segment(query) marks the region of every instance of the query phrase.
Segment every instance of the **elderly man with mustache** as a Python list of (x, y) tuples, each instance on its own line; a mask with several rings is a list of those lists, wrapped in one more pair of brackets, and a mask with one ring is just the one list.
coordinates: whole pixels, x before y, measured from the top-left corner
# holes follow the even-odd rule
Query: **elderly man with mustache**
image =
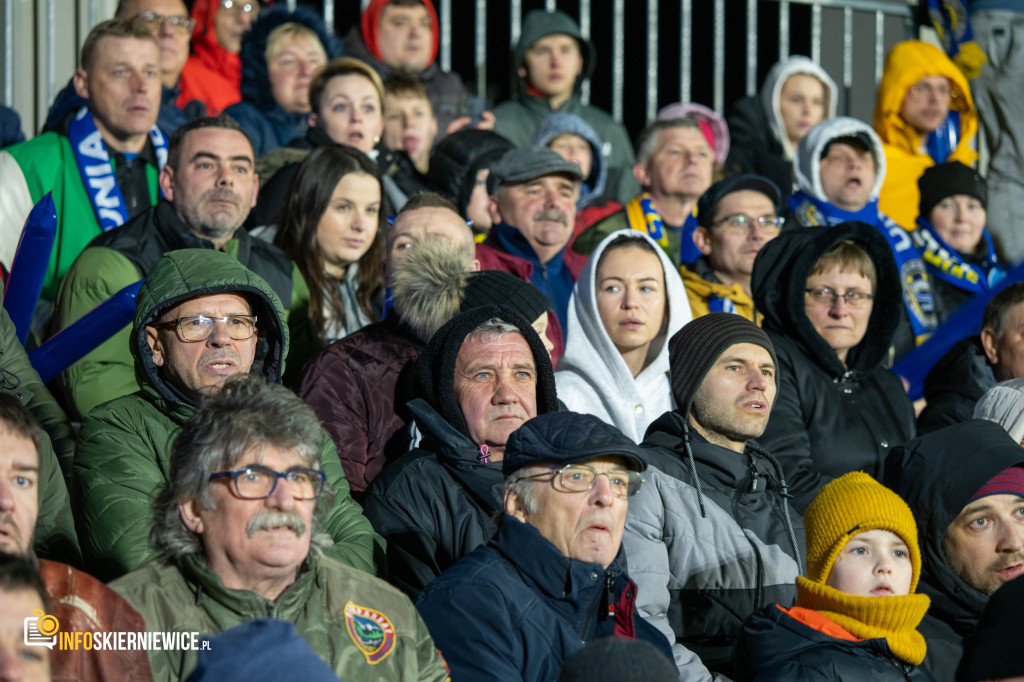
[[(129, 345), (141, 389), (98, 406), (83, 419), (72, 475), (79, 533), (87, 566), (99, 578), (109, 580), (134, 569), (158, 553), (146, 543), (152, 526), (151, 507), (171, 468), (171, 445), (178, 433), (195, 415), (201, 397), (219, 392), (230, 377), (250, 374), (267, 383), (279, 384), (289, 338), (281, 303), (268, 283), (229, 255), (211, 248), (175, 250), (161, 256), (139, 291)], [(320, 466), (335, 494), (323, 528), (335, 541), (325, 553), (354, 567), (373, 572), (377, 536), (351, 496), (333, 442), (321, 428), (317, 440)], [(264, 420), (270, 425), (275, 417), (269, 413)]]
[(563, 332), (567, 329), (568, 307), (574, 284), (588, 257), (566, 248), (572, 239), (582, 174), (578, 165), (545, 148), (511, 149), (492, 168), (487, 180), (492, 227), (485, 241), (477, 246), (477, 257), (483, 270), (503, 270), (531, 282), (549, 298)]
[[(307, 322), (309, 293), (301, 274), (281, 251), (267, 242), (251, 238), (242, 226), (256, 201), (259, 182), (255, 172), (253, 148), (247, 137), (234, 120), (224, 116), (198, 119), (183, 126), (170, 138), (167, 163), (158, 178), (162, 200), (123, 226), (97, 236), (75, 260), (63, 282), (56, 299), (54, 316), (58, 330), (68, 326), (124, 287), (147, 276), (164, 252), (189, 248), (225, 251), (268, 282), (295, 315), (291, 324)], [(65, 371), (61, 378), (77, 417), (82, 418), (95, 406), (139, 389), (129, 349), (129, 325), (113, 332), (108, 340)], [(295, 343), (288, 362), (301, 363), (311, 349)]]
[[(230, 379), (220, 391), (203, 394), (193, 420), (179, 434), (170, 453), (168, 479), (155, 503), (152, 542), (162, 557), (111, 584), (139, 612), (150, 631), (213, 634), (265, 616), (294, 623), (297, 631), (338, 676), (346, 681), (413, 680), (440, 682), (449, 678), (426, 627), (408, 598), (383, 581), (323, 555), (331, 539), (321, 531), (323, 516), (330, 507), (333, 491), (322, 468), (321, 447), (323, 433), (315, 413), (290, 391), (250, 375)], [(154, 679), (185, 679), (196, 666), (196, 650), (150, 650), (150, 661)], [(252, 661), (252, 652), (238, 651), (238, 672)], [(220, 663), (229, 662), (233, 652), (219, 651)]]

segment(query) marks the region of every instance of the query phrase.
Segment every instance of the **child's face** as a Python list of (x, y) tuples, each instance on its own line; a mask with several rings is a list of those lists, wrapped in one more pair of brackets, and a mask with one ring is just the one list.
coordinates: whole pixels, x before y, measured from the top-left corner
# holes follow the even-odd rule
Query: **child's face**
[(836, 559), (826, 583), (830, 587), (855, 596), (876, 597), (909, 595), (912, 578), (912, 566), (907, 545), (900, 537), (890, 531), (872, 530), (858, 534), (848, 541)]
[(383, 143), (390, 150), (405, 150), (415, 161), (424, 156), (428, 156), (437, 130), (437, 121), (433, 114), (429, 100), (416, 97), (405, 97), (388, 94), (385, 99)]

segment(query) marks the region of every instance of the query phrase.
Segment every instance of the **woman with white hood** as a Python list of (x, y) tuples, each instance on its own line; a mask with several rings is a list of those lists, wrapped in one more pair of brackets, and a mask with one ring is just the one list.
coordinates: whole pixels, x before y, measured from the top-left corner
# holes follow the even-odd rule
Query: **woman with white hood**
[(796, 147), (805, 134), (821, 121), (835, 117), (837, 104), (837, 85), (823, 68), (807, 57), (799, 55), (793, 55), (777, 62), (769, 71), (758, 94), (738, 100), (727, 120), (732, 142), (725, 168), (728, 175), (752, 173), (770, 177), (783, 192), (782, 204), (785, 204), (793, 186), (792, 167)]
[(641, 441), (649, 424), (674, 406), (669, 379), (668, 339), (691, 319), (692, 315), (681, 277), (664, 251), (645, 233), (627, 229), (612, 233), (597, 246), (577, 280), (569, 307), (566, 348), (555, 374), (558, 396), (570, 410), (594, 415), (615, 426), (636, 442)]

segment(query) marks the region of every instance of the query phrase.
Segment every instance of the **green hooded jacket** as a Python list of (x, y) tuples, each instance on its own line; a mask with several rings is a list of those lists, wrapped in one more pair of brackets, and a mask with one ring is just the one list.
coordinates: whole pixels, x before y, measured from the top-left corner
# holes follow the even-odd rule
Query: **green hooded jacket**
[[(290, 621), (309, 645), (346, 682), (442, 682), (450, 679), (425, 624), (408, 597), (385, 582), (326, 557), (317, 557), (312, 553), (296, 580), (273, 602), (250, 591), (226, 588), (218, 575), (208, 569), (199, 555), (187, 554), (174, 561), (154, 561), (112, 583), (111, 587), (128, 601), (143, 618), (149, 631), (215, 634), (261, 617)], [(196, 668), (197, 654), (193, 651), (151, 651), (149, 656), (154, 681), (184, 680)], [(369, 617), (359, 618), (353, 606)]]
[[(581, 102), (580, 89), (583, 80), (592, 74), (595, 60), (593, 44), (583, 37), (578, 25), (570, 16), (560, 11), (549, 13), (542, 10), (533, 10), (527, 15), (522, 24), (522, 31), (513, 56), (513, 63), (517, 71), (522, 64), (527, 49), (540, 39), (553, 35), (563, 34), (575, 38), (579, 44), (583, 67), (572, 94), (556, 111), (560, 113), (574, 114), (588, 123), (595, 131), (602, 142), (608, 170), (605, 195), (624, 204), (639, 193), (639, 186), (632, 174), (635, 158), (632, 144), (624, 127), (603, 110)], [(544, 119), (555, 111), (551, 107), (548, 99), (530, 93), (525, 78), (519, 77), (518, 91), (513, 99), (497, 105), (493, 111), (496, 121), (494, 130), (520, 148), (530, 147), (534, 137)]]
[[(73, 470), (73, 496), (86, 566), (93, 575), (107, 581), (131, 571), (156, 554), (147, 542), (151, 526), (151, 506), (169, 473), (169, 453), (174, 437), (195, 412), (195, 404), (163, 378), (153, 360), (145, 329), (164, 311), (188, 299), (227, 292), (245, 295), (257, 317), (258, 341), (251, 372), (260, 372), (268, 381), (279, 383), (289, 340), (281, 303), (267, 283), (226, 253), (207, 249), (185, 249), (163, 254), (139, 292), (130, 345), (140, 390), (98, 406), (83, 419)], [(325, 553), (359, 569), (374, 573), (384, 545), (352, 498), (333, 442), (324, 432), (321, 453), (321, 464), (336, 497), (323, 529), (336, 541)]]

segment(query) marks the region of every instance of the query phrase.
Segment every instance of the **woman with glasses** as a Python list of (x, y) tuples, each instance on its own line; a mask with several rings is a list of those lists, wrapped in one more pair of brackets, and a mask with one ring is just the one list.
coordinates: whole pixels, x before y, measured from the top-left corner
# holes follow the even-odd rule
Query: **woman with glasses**
[(383, 281), (384, 235), (380, 173), (375, 163), (359, 151), (339, 144), (317, 148), (299, 165), (276, 221), (277, 229), (273, 240), (298, 266), (310, 290), (309, 314), (322, 344), (330, 343), (380, 318), (383, 305)]
[(692, 318), (683, 283), (669, 258), (647, 234), (627, 229), (612, 233), (599, 244), (577, 280), (569, 308), (566, 348), (555, 375), (559, 397), (570, 410), (593, 415), (615, 426), (636, 442), (641, 441), (650, 422), (674, 407), (668, 376), (669, 366), (667, 340)]
[(766, 430), (758, 440), (780, 462), (799, 511), (807, 507), (821, 486), (834, 478), (858, 469), (878, 478), (890, 447), (915, 437), (914, 411), (899, 377), (884, 367), (903, 306), (899, 273), (886, 239), (871, 225), (851, 221), (827, 228), (786, 231), (765, 246), (756, 259), (752, 281), (755, 305), (764, 314), (763, 327), (772, 340), (778, 359), (779, 388)]
[(242, 69), (239, 55), (243, 36), (248, 32), (259, 13), (261, 7), (259, 0), (196, 0), (191, 13), (193, 23), (191, 43), (192, 52), (184, 66), (179, 83), (180, 93), (177, 102), (180, 107), (193, 100), (203, 101), (210, 116), (219, 115), (225, 108), (241, 100), (240, 88)]

